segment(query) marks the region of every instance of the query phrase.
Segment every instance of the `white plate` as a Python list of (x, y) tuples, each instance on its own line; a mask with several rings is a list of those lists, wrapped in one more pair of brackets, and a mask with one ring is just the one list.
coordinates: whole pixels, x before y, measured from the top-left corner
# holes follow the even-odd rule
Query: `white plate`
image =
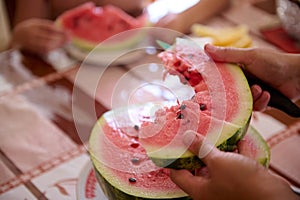
[(79, 176), (76, 189), (77, 191), (77, 199), (80, 200), (108, 200), (104, 194), (97, 181), (95, 176), (93, 167), (90, 161), (84, 167), (81, 172)]

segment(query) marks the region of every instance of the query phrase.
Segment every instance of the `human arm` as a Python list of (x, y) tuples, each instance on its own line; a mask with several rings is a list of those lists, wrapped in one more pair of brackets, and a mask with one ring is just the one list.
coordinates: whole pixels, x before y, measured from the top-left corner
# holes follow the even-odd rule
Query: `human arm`
[(230, 4), (230, 0), (202, 0), (198, 2), (198, 3), (184, 11), (180, 13), (172, 13), (168, 14), (157, 22), (155, 26), (171, 29), (180, 32), (185, 33), (189, 33), (190, 31), (190, 27), (195, 23), (203, 23), (211, 17), (218, 14), (226, 8)]
[(16, 3), (16, 10), (15, 14), (14, 21), (15, 26), (13, 28), (11, 46), (23, 49), (39, 55), (44, 55), (48, 53), (52, 50), (58, 48), (62, 46), (68, 41), (68, 37), (66, 33), (55, 26), (54, 22), (50, 19), (49, 21), (50, 15), (48, 6), (47, 1), (41, 0), (26, 0), (28, 1), (21, 0), (17, 0)]
[(188, 146), (190, 151), (199, 156), (206, 165), (206, 173), (208, 170), (208, 174), (204, 173), (206, 175), (194, 175), (190, 172), (186, 170), (171, 170), (171, 180), (175, 183), (195, 200), (204, 200), (208, 199), (212, 200), (216, 199), (231, 200), (249, 200), (255, 199), (258, 200), (275, 200), (280, 199), (293, 200), (299, 199), (292, 191), (287, 182), (278, 176), (269, 172), (268, 170), (254, 160), (236, 153), (226, 152), (222, 152), (205, 141), (203, 136), (192, 131), (188, 131), (184, 136), (184, 143)]
[[(205, 51), (216, 61), (233, 63), (237, 63), (241, 65), (248, 71), (266, 83), (277, 89), (289, 98), (295, 101), (300, 98), (300, 54), (282, 53), (273, 50), (260, 48), (251, 48), (243, 49), (227, 47), (217, 47), (209, 44), (205, 46)], [(263, 111), (267, 106), (268, 102), (270, 99), (270, 95), (267, 91), (263, 91), (258, 85), (254, 85), (251, 89), (253, 95), (254, 103), (254, 110)]]
[(131, 15), (136, 17), (142, 14), (143, 10), (145, 6), (145, 1), (141, 0), (132, 0), (128, 1), (120, 0), (102, 0), (100, 1), (99, 2), (100, 7), (101, 6), (109, 4), (116, 6), (120, 8)]

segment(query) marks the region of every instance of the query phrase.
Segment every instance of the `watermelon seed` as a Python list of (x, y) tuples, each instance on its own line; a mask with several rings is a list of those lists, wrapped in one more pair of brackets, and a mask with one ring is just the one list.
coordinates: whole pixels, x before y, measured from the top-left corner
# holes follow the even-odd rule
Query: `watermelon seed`
[(202, 111), (206, 110), (206, 104), (201, 103), (200, 106), (200, 110)]
[(183, 119), (184, 117), (185, 116), (181, 113), (180, 112), (177, 116), (177, 119)]
[(130, 177), (129, 180), (129, 182), (133, 183), (136, 182), (136, 179), (132, 177)]
[(137, 132), (139, 130), (139, 126), (138, 125), (134, 125), (134, 128)]
[(133, 148), (135, 148), (139, 147), (139, 143), (132, 143), (130, 146)]
[(185, 103), (184, 105), (183, 103), (180, 107), (180, 110), (184, 110), (186, 107)]
[(139, 163), (139, 158), (135, 158), (137, 157), (133, 158), (132, 157), (131, 161), (134, 165), (135, 164)]

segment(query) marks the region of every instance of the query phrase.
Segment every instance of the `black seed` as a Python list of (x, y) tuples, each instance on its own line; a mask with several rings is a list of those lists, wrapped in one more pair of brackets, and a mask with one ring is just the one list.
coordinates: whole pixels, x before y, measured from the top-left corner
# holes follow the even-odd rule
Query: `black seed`
[(129, 180), (129, 182), (133, 183), (136, 182), (136, 179), (132, 177), (130, 177)]
[(200, 105), (200, 109), (201, 111), (206, 110), (206, 104), (201, 103)]
[(184, 110), (186, 107), (185, 103), (184, 105), (183, 103), (180, 107), (180, 110)]
[(134, 129), (138, 131), (139, 130), (139, 126), (138, 125), (134, 125)]
[(185, 116), (181, 113), (180, 112), (177, 116), (177, 119), (183, 119), (184, 117)]
[(139, 162), (139, 158), (132, 158), (131, 161), (134, 165), (135, 164)]

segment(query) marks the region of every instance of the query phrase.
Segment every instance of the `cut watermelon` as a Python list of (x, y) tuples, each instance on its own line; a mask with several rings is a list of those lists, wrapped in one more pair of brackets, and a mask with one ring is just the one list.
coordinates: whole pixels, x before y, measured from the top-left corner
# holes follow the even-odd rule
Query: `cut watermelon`
[[(72, 40), (72, 44), (77, 47), (83, 50), (90, 51), (94, 49), (97, 45), (111, 37), (126, 31), (135, 29), (143, 27), (147, 25), (147, 17), (144, 15), (140, 17), (136, 18), (129, 15), (119, 8), (111, 5), (100, 7), (96, 7), (94, 3), (88, 2), (77, 7), (73, 9), (67, 11), (57, 18), (56, 23), (65, 30), (70, 33)], [(97, 48), (97, 50), (116, 50), (129, 47), (136, 44), (142, 37), (141, 36), (140, 31), (133, 32), (117, 37), (102, 45)]]
[(193, 130), (206, 136), (207, 139), (221, 149), (226, 151), (235, 149), (237, 141), (241, 139), (247, 130), (252, 113), (252, 95), (247, 81), (241, 69), (237, 66), (229, 64), (219, 63), (214, 63), (197, 44), (190, 40), (178, 38), (173, 46), (158, 55), (162, 59), (167, 72), (180, 77), (181, 82), (190, 84), (195, 90), (196, 94), (193, 99), (184, 101), (179, 105), (163, 109), (157, 112), (155, 122), (145, 122), (141, 128), (140, 141), (154, 163), (161, 167), (181, 168), (192, 169), (199, 167), (202, 162), (193, 162), (198, 158), (187, 150), (182, 141), (182, 135), (187, 130)]
[[(89, 142), (89, 149), (90, 157), (95, 169), (97, 179), (107, 198), (111, 200), (126, 199), (192, 199), (170, 180), (167, 167), (193, 169), (203, 165), (199, 158), (190, 152), (182, 142), (182, 134), (187, 130), (194, 130), (202, 134), (222, 150), (235, 150), (258, 161), (267, 166), (270, 158), (268, 147), (259, 134), (252, 127), (248, 129), (249, 122), (252, 112), (252, 96), (245, 77), (239, 67), (220, 63), (213, 67), (208, 61), (205, 65), (193, 65), (194, 61), (200, 63), (206, 57), (200, 48), (184, 40), (178, 40), (175, 46), (160, 55), (163, 59), (169, 72), (176, 75), (180, 72), (181, 79), (184, 83), (191, 82), (196, 92), (195, 96), (189, 100), (185, 100), (175, 105), (169, 106), (170, 102), (163, 102), (157, 107), (157, 102), (114, 109), (106, 113), (98, 120), (93, 129)], [(175, 70), (170, 63), (177, 63), (178, 60), (173, 60), (174, 56), (182, 61), (180, 65), (184, 70)], [(246, 129), (248, 131), (245, 137)]]
[[(147, 104), (115, 109), (107, 112), (101, 117), (95, 125), (92, 131), (89, 142), (89, 151), (91, 160), (95, 169), (95, 173), (100, 186), (109, 200), (132, 199), (147, 199), (151, 200), (158, 199), (183, 199), (192, 199), (173, 183), (169, 177), (169, 169), (157, 167), (149, 158), (145, 150), (138, 139), (141, 124), (149, 122), (156, 118), (152, 114), (153, 109), (157, 108), (157, 103), (147, 103)], [(244, 138), (237, 143), (239, 153), (252, 158), (258, 161), (264, 165), (268, 166), (270, 156), (270, 152), (266, 143), (256, 130), (250, 126)], [(191, 161), (193, 165), (196, 159)]]
[(256, 160), (267, 168), (269, 166), (270, 158), (270, 150), (267, 144), (264, 139), (260, 134), (254, 127), (250, 126), (245, 136), (239, 141), (237, 145), (238, 149), (238, 153), (239, 153), (246, 156)]
[(104, 114), (97, 122), (92, 131), (89, 142), (89, 153), (96, 172), (96, 176), (101, 187), (108, 199), (112, 200), (127, 199), (183, 199), (191, 199), (182, 190), (173, 183), (169, 177), (169, 169), (161, 168), (154, 165), (147, 155), (144, 148), (140, 144), (137, 137), (140, 124), (150, 119), (151, 115), (149, 111), (155, 108), (155, 104), (149, 103), (144, 105), (115, 109)]

